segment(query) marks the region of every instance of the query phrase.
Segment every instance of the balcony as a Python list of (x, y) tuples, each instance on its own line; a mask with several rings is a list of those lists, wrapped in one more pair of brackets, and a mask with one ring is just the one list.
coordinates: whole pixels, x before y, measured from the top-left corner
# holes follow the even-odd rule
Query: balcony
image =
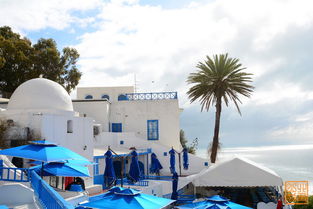
[(125, 94), (126, 98), (128, 98), (124, 100), (134, 101), (141, 100), (164, 100), (177, 99), (177, 92), (154, 92), (150, 93), (129, 93)]

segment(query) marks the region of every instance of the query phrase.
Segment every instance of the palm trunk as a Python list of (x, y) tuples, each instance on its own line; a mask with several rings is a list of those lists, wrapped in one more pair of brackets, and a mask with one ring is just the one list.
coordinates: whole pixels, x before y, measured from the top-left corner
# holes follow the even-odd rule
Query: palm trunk
[(221, 102), (222, 104), (221, 98), (217, 98), (216, 107), (215, 125), (213, 140), (212, 146), (211, 149), (211, 153), (210, 160), (211, 158), (211, 163), (215, 163), (217, 155), (217, 153), (219, 142), (219, 133), (220, 125), (221, 107)]

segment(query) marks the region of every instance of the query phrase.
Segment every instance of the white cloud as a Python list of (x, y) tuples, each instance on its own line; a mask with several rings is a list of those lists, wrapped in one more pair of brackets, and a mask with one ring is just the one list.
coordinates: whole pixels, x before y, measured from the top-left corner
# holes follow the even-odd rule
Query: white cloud
[[(297, 74), (294, 63), (301, 61), (301, 54), (296, 53), (288, 45), (297, 46), (297, 37), (304, 29), (313, 29), (313, 2), (309, 0), (254, 0), (236, 0), (194, 1), (185, 7), (177, 9), (165, 9), (160, 6), (142, 6), (138, 0), (114, 0), (110, 1), (90, 0), (50, 1), (30, 0), (26, 1), (6, 0), (0, 2), (0, 25), (9, 25), (19, 31), (37, 30), (51, 28), (61, 30), (71, 28), (72, 24), (82, 27), (91, 25), (97, 30), (86, 33), (79, 37), (79, 43), (73, 47), (77, 48), (81, 56), (79, 63), (83, 76), (79, 86), (103, 86), (130, 85), (134, 83), (134, 74), (136, 74), (139, 87), (139, 91), (178, 91), (181, 105), (184, 109), (190, 107), (186, 92), (188, 88), (185, 81), (189, 73), (196, 70), (195, 66), (199, 61), (203, 61), (207, 55), (229, 52), (231, 56), (239, 58), (248, 71), (254, 74), (253, 78), (256, 89), (251, 99), (243, 99), (243, 108), (259, 105), (263, 105), (259, 112), (271, 112), (267, 109), (261, 110), (265, 106), (270, 109), (284, 100), (293, 101), (298, 105), (313, 99), (313, 92), (300, 86), (299, 81), (286, 79), (287, 69)], [(287, 135), (291, 141), (293, 136), (303, 136), (305, 140), (312, 135), (308, 130), (312, 128), (307, 115), (299, 117), (286, 126), (270, 130), (270, 137), (283, 138)], [(100, 12), (94, 17), (81, 17), (72, 11), (87, 11), (91, 9), (96, 9)], [(295, 43), (289, 43), (286, 37), (291, 33), (296, 35)], [(292, 114), (298, 114), (286, 109), (287, 118)], [(303, 46), (301, 53), (306, 55), (306, 48)], [(75, 34), (79, 28), (69, 30)], [(311, 47), (312, 42), (308, 42), (306, 46)]]
[[(254, 36), (249, 37), (252, 44), (247, 50), (253, 52), (261, 50), (267, 53), (268, 46), (272, 45), (273, 38), (288, 32), (288, 28), (292, 26), (312, 26), (312, 5), (310, 1), (304, 1), (300, 4), (296, 1), (252, 1), (245, 0), (235, 1), (223, 0), (200, 4), (194, 4), (189, 7), (178, 9), (165, 9), (153, 6), (141, 6), (134, 1), (129, 4), (124, 4), (119, 1), (103, 4), (103, 8), (98, 17), (101, 21), (97, 23), (98, 31), (81, 36), (80, 43), (76, 46), (79, 50), (81, 55), (81, 69), (85, 72), (82, 82), (86, 86), (86, 80), (92, 80), (99, 85), (103, 82), (93, 75), (93, 71), (102, 71), (118, 80), (118, 77), (124, 78), (124, 74), (135, 73), (140, 78), (142, 89), (148, 88), (152, 80), (159, 82), (158, 90), (163, 90), (171, 78), (175, 78), (173, 88), (185, 91), (186, 87), (185, 80), (189, 72), (194, 71), (197, 62), (203, 60), (205, 55), (233, 51), (234, 49), (229, 47), (241, 36), (252, 31)], [(254, 60), (244, 57), (246, 66), (254, 73), (256, 78), (275, 70), (285, 60), (279, 56), (269, 60)]]
[(2, 0), (0, 3), (0, 25), (6, 25), (10, 26), (15, 30), (22, 32), (24, 31), (45, 29), (48, 28), (52, 28), (60, 30), (70, 26), (70, 24), (74, 24), (77, 20), (79, 22), (90, 21), (90, 17), (86, 19), (88, 20), (80, 19), (79, 20), (71, 14), (71, 12), (76, 11), (84, 11), (96, 8), (98, 4), (99, 6), (100, 0), (65, 0), (55, 0), (51, 1), (47, 0)]

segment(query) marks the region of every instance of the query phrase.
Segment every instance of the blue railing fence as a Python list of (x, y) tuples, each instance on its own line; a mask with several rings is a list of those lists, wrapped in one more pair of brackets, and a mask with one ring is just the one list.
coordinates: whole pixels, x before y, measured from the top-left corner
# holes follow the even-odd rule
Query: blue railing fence
[(129, 93), (125, 94), (127, 98), (126, 100), (134, 101), (135, 100), (162, 100), (173, 99), (177, 99), (177, 92), (154, 92), (152, 93)]
[(74, 209), (75, 207), (69, 203), (65, 201), (63, 197), (60, 195), (41, 178), (35, 171), (31, 171), (30, 174), (31, 178), (30, 179), (31, 185), (34, 190), (35, 194), (39, 201), (42, 207), (48, 209)]
[(29, 169), (25, 168), (17, 168), (5, 167), (1, 167), (1, 162), (0, 165), (0, 180), (2, 181), (6, 181), (23, 182), (28, 182), (29, 180)]

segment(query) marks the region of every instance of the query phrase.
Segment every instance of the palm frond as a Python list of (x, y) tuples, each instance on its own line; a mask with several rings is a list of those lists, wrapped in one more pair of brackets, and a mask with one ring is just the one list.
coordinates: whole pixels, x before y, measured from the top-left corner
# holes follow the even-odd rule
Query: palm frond
[(187, 79), (187, 83), (193, 85), (188, 91), (187, 93), (191, 103), (199, 99), (201, 106), (201, 111), (206, 110), (208, 111), (210, 107), (214, 105), (218, 98), (222, 99), (226, 106), (228, 106), (230, 102), (234, 103), (240, 115), (241, 114), (239, 106), (241, 102), (238, 95), (242, 95), (246, 97), (250, 97), (252, 93), (254, 88), (251, 84), (252, 80), (251, 75), (253, 74), (244, 72), (246, 68), (241, 66), (242, 65), (237, 58), (231, 58), (226, 54), (219, 55), (215, 55), (214, 54), (212, 58), (207, 56), (205, 62), (199, 62), (196, 67), (199, 69), (195, 72), (190, 74)]

